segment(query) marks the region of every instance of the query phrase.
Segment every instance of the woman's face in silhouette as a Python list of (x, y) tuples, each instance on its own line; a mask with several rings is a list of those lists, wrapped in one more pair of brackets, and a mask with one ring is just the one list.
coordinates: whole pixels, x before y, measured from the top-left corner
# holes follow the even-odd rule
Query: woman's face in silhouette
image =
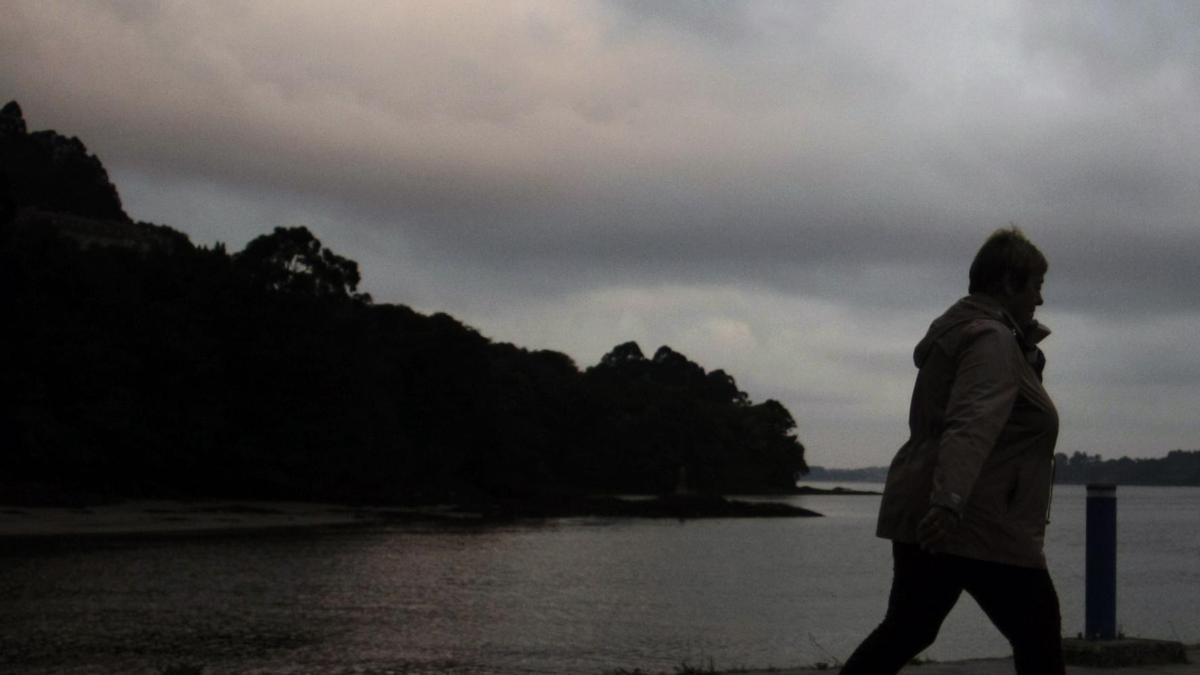
[(1044, 281), (1044, 274), (1033, 274), (1028, 278), (1027, 282), (1023, 288), (1012, 288), (1011, 284), (1006, 281), (1005, 286), (1005, 294), (998, 299), (1012, 317), (1022, 326), (1032, 323), (1036, 308), (1044, 303), (1041, 292)]

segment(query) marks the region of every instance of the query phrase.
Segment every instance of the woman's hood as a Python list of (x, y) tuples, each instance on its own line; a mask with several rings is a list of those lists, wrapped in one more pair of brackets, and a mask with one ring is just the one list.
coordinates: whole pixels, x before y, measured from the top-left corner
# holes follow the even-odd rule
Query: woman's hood
[(977, 320), (990, 320), (999, 321), (1009, 328), (1023, 345), (1034, 346), (1051, 334), (1050, 329), (1035, 320), (1023, 330), (1017, 326), (1009, 313), (996, 301), (987, 295), (973, 294), (960, 299), (940, 316), (932, 322), (926, 334), (914, 349), (914, 363), (919, 368), (924, 364), (938, 341), (949, 332), (969, 322)]

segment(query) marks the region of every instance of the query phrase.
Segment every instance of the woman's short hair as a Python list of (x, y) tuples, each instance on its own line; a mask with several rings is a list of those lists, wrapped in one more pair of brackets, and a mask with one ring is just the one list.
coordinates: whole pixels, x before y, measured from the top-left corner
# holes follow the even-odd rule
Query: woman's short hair
[(1015, 288), (1024, 288), (1031, 276), (1044, 275), (1048, 269), (1048, 264), (1043, 254), (1024, 234), (1019, 228), (1014, 225), (994, 231), (976, 254), (969, 271), (969, 292), (995, 293), (1003, 290), (1003, 283), (1006, 275)]

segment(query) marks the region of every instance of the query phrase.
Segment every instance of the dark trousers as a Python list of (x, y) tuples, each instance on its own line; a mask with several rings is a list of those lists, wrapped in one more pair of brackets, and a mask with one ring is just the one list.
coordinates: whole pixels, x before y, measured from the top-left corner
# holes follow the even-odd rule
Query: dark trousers
[(854, 652), (840, 672), (844, 675), (894, 675), (914, 657), (933, 643), (945, 618), (964, 590), (976, 600), (985, 613), (1012, 645), (1017, 675), (1062, 675), (1064, 671), (1061, 640), (1061, 621), (1057, 596), (1047, 571), (947, 555), (929, 555), (913, 544), (893, 543), (894, 574), (887, 612), (883, 621)]

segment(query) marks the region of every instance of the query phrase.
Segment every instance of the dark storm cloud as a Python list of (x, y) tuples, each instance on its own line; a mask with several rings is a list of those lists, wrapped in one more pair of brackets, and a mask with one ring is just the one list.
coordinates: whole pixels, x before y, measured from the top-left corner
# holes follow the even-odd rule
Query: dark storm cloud
[[(0, 20), (0, 94), (20, 100), (34, 128), (52, 127), (82, 137), (118, 177), (132, 215), (185, 226), (195, 240), (241, 242), (278, 224), (305, 222), (336, 250), (359, 260), (375, 297), (452, 311), (502, 337), (570, 351), (589, 360), (624, 336), (685, 344), (698, 356), (735, 360), (762, 391), (785, 391), (827, 417), (806, 423), (821, 442), (850, 446), (831, 400), (855, 399), (874, 415), (864, 428), (903, 416), (909, 349), (933, 313), (965, 291), (968, 261), (988, 232), (1011, 221), (1021, 225), (1051, 258), (1045, 314), (1066, 324), (1055, 337), (1064, 350), (1105, 359), (1112, 382), (1134, 382), (1134, 371), (1174, 374), (1150, 380), (1200, 384), (1181, 352), (1154, 347), (1164, 357), (1153, 367), (1107, 343), (1153, 343), (1161, 334), (1200, 328), (1195, 260), (1200, 259), (1200, 122), (1200, 7), (1193, 3), (740, 3), (654, 2), (360, 4), (338, 10), (319, 2), (113, 2), (12, 2)], [(1088, 365), (1068, 358), (1064, 382), (1091, 375)], [(1081, 384), (1071, 400), (1096, 402)], [(886, 396), (870, 385), (888, 381)]]
[[(315, 195), (351, 205), (363, 221), (393, 227), (444, 255), (559, 260), (635, 271), (733, 275), (788, 289), (813, 266), (934, 263), (950, 239), (954, 249), (1010, 219), (1067, 244), (1073, 239), (1112, 242), (1107, 257), (1158, 254), (1135, 237), (1095, 237), (1096, 233), (1184, 225), (1197, 206), (1198, 173), (1189, 151), (1200, 143), (1187, 110), (1173, 110), (1143, 79), (1164, 72), (1197, 73), (1195, 51), (1175, 21), (1152, 11), (1141, 24), (1115, 4), (1108, 15), (1081, 23), (1067, 10), (1031, 8), (1019, 24), (1025, 37), (1008, 58), (1031, 61), (989, 90), (975, 77), (957, 85), (934, 79), (954, 74), (882, 59), (892, 49), (920, 65), (930, 49), (956, 49), (956, 42), (930, 48), (882, 24), (897, 17), (823, 8), (790, 18), (814, 41), (801, 52), (754, 21), (764, 5), (672, 3), (615, 3), (616, 10), (580, 14), (601, 24), (592, 46), (599, 60), (547, 87), (531, 61), (556, 54), (556, 47), (534, 47), (529, 55), (489, 63), (490, 49), (468, 51), (465, 38), (422, 60), (425, 76), (409, 78), (419, 68), (398, 62), (396, 77), (354, 68), (363, 55), (331, 49), (323, 43), (361, 25), (354, 22), (323, 32), (303, 10), (297, 21), (310, 46), (266, 25), (195, 46), (190, 61), (176, 56), (144, 79), (185, 84), (98, 118), (83, 99), (62, 91), (52, 102), (74, 104), (81, 134), (106, 139), (97, 127), (125, 126), (114, 146), (117, 160), (290, 194)], [(777, 62), (745, 63), (738, 74), (717, 72), (721, 43), (705, 46), (703, 68), (677, 59), (695, 55), (687, 46), (639, 42), (652, 25), (690, 36), (761, 39), (754, 52), (781, 54)], [(149, 25), (133, 53), (162, 47), (181, 32), (161, 12), (141, 14), (137, 3), (114, 3), (112, 39)], [(538, 32), (507, 16), (505, 28), (561, 44), (571, 30), (544, 18)], [(1173, 277), (1130, 270), (1129, 280), (1174, 301)], [(1139, 83), (1115, 101), (1095, 69), (1114, 60), (1113, 77)], [(219, 12), (192, 11), (181, 18), (201, 22), (199, 35), (230, 20)], [(610, 95), (606, 124), (594, 124), (587, 111), (598, 109), (595, 87)], [(620, 31), (628, 33), (624, 59), (601, 50)], [(825, 73), (813, 74), (801, 56), (823, 54)], [(854, 48), (879, 38), (881, 52), (853, 55), (845, 37)], [(233, 18), (251, 23), (270, 14), (242, 9)], [(1128, 26), (1116, 48), (1103, 40), (1117, 26)], [(497, 44), (512, 35), (488, 35), (481, 22), (472, 27)], [(414, 81), (420, 96), (391, 91)], [(942, 94), (966, 96), (948, 109)], [(745, 89), (765, 72), (771, 84)], [(1038, 88), (1061, 88), (1062, 102)], [(1195, 79), (1170, 85), (1195, 91)], [(1195, 241), (1182, 237), (1183, 250), (1195, 251)], [(649, 74), (616, 73), (626, 65)]]

